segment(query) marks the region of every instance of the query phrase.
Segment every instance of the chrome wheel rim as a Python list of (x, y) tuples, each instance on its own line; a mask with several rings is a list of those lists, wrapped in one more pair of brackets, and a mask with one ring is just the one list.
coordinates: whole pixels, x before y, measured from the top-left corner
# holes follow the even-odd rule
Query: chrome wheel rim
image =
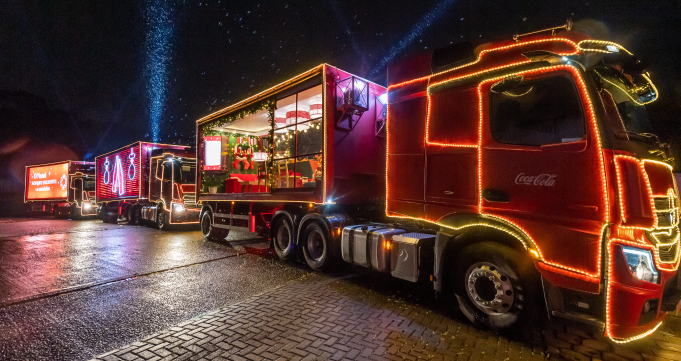
[(491, 263), (485, 262), (479, 262), (472, 265), (468, 270), (466, 274), (466, 288), (468, 296), (475, 306), (484, 313), (491, 315), (503, 314), (509, 311), (513, 304), (514, 298), (514, 289), (510, 277), (506, 274), (504, 270)]

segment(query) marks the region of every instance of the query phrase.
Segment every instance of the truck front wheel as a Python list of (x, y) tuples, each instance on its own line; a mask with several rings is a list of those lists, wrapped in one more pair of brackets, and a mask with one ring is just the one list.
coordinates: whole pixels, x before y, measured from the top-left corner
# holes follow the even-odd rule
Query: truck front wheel
[(472, 245), (464, 249), (457, 259), (453, 280), (460, 309), (467, 318), (476, 325), (492, 329), (496, 331), (506, 331), (523, 327), (532, 321), (541, 307), (541, 298), (539, 278), (531, 260), (519, 251), (505, 245), (489, 242)]
[(290, 260), (295, 258), (295, 240), (293, 234), (293, 228), (290, 222), (286, 217), (283, 216), (276, 219), (273, 226), (274, 233), (273, 244), (276, 252), (280, 259), (285, 260)]
[(333, 261), (330, 251), (329, 238), (327, 232), (317, 223), (311, 223), (306, 227), (302, 241), (304, 242), (303, 249), (304, 256), (307, 263), (313, 270), (320, 271), (328, 270), (332, 267)]
[(168, 230), (170, 229), (170, 225), (169, 220), (170, 214), (164, 208), (162, 203), (157, 204), (156, 225), (157, 226), (159, 230)]
[(218, 235), (219, 230), (213, 227), (213, 218), (211, 210), (207, 210), (202, 213), (200, 225), (203, 236), (206, 240), (213, 241), (218, 240)]

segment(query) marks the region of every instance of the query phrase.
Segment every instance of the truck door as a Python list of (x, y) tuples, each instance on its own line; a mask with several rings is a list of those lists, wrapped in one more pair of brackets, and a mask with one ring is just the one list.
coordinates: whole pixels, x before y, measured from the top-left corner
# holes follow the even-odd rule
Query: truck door
[(171, 209), (172, 196), (173, 192), (173, 161), (165, 161), (163, 164), (163, 173), (161, 189), (161, 197), (165, 202), (166, 208)]
[(603, 223), (606, 219), (603, 170), (596, 126), (589, 114), (587, 93), (577, 85), (582, 83), (576, 80), (576, 71), (560, 71), (525, 76), (515, 85), (508, 83), (486, 83), (481, 86), (482, 138), (480, 177), (480, 213), (494, 215), (513, 221), (532, 237), (547, 261), (591, 274), (598, 274), (600, 242)]
[(80, 205), (82, 201), (82, 188), (83, 190), (82, 178), (78, 177), (71, 177), (71, 178), (68, 196), (68, 202), (76, 202)]

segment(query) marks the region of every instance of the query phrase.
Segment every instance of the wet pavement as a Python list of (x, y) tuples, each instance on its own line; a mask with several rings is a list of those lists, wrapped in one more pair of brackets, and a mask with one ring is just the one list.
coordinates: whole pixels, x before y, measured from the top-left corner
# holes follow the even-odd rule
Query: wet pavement
[(500, 335), (473, 327), (450, 299), (437, 299), (428, 283), (410, 283), (349, 266), (334, 274), (311, 273), (303, 263), (279, 261), (262, 240), (243, 233), (232, 233), (228, 242), (206, 242), (195, 229), (164, 232), (148, 228), (104, 224), (99, 221), (0, 219), (0, 360), (186, 360), (408, 360), (603, 360), (608, 361), (681, 360), (681, 318), (671, 317), (650, 337), (623, 345), (612, 343), (596, 330), (580, 325), (544, 320), (523, 333)]
[(0, 220), (0, 360), (83, 360), (135, 341), (141, 337), (172, 326), (225, 305), (252, 296), (309, 273), (303, 266), (281, 264), (267, 249), (268, 244), (248, 234), (232, 234), (229, 242), (205, 242), (197, 230), (162, 232), (151, 228), (104, 224), (100, 221), (76, 221), (51, 219), (31, 220)]

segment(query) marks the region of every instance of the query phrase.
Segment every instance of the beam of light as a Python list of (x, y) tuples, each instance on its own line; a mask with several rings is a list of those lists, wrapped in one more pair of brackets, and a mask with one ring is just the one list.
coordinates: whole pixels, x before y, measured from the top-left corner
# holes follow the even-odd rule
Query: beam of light
[(172, 40), (174, 32), (173, 15), (173, 7), (169, 0), (146, 0), (146, 23), (147, 29), (145, 49), (146, 62), (147, 91), (150, 102), (149, 114), (152, 139), (155, 143), (160, 140), (161, 119), (167, 94), (168, 76), (168, 68), (170, 64), (172, 52)]
[(342, 29), (347, 35), (353, 49), (357, 56), (360, 58), (365, 69), (367, 68), (366, 60), (364, 54), (360, 49), (357, 42), (346, 21), (342, 14), (342, 11), (335, 0), (327, 0), (332, 10), (332, 13), (335, 15), (338, 22)]
[(438, 4), (428, 13), (412, 28), (411, 32), (396, 45), (393, 46), (384, 57), (382, 57), (377, 66), (369, 73), (368, 77), (372, 77), (376, 75), (385, 68), (386, 65), (394, 58), (403, 51), (415, 40), (422, 35), (422, 33), (448, 10), (455, 2), (455, 0), (444, 0)]

